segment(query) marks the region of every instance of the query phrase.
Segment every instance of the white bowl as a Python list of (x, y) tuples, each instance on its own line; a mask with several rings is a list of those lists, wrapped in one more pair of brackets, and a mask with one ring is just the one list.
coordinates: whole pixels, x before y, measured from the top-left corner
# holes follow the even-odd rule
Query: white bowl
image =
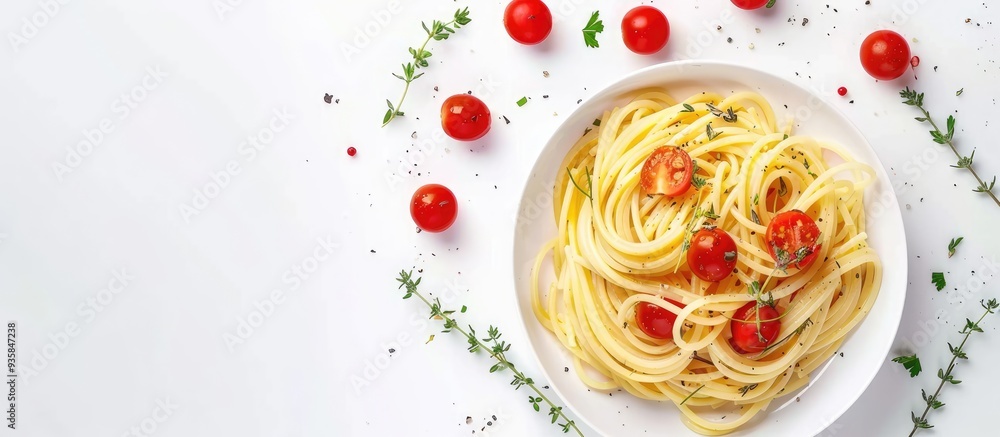
[[(552, 187), (562, 159), (587, 127), (605, 111), (625, 103), (627, 93), (651, 86), (667, 88), (672, 96), (682, 99), (701, 91), (712, 91), (725, 95), (735, 91), (751, 90), (762, 94), (773, 106), (779, 121), (795, 116), (794, 132), (839, 142), (857, 159), (874, 167), (878, 180), (866, 191), (867, 228), (871, 247), (880, 255), (884, 270), (881, 290), (872, 310), (841, 347), (840, 352), (813, 373), (810, 385), (796, 393), (777, 399), (767, 410), (731, 436), (763, 435), (770, 436), (815, 436), (833, 423), (857, 400), (873, 379), (885, 360), (900, 322), (905, 298), (907, 270), (907, 251), (900, 210), (888, 176), (874, 151), (859, 130), (843, 115), (813, 92), (769, 73), (743, 66), (720, 62), (688, 61), (662, 64), (642, 69), (610, 85), (579, 106), (558, 129), (542, 150), (527, 182), (521, 199), (514, 241), (514, 272), (518, 307), (532, 347), (547, 380), (577, 418), (604, 435), (625, 436), (636, 435), (697, 436), (681, 422), (679, 412), (672, 403), (641, 400), (623, 391), (608, 393), (589, 390), (568, 367), (573, 368), (570, 356), (552, 334), (543, 328), (533, 314), (530, 297), (531, 268), (540, 246), (557, 234), (552, 214)], [(540, 276), (544, 288), (555, 277), (547, 261)]]

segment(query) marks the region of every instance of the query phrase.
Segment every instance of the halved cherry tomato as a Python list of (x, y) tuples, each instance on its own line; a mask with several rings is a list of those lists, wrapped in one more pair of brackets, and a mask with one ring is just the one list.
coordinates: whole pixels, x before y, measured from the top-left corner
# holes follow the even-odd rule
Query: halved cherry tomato
[[(677, 317), (677, 315), (662, 307), (644, 302), (640, 302), (636, 307), (636, 319), (638, 327), (646, 334), (653, 338), (662, 339), (673, 339), (673, 334), (672, 329)], [(668, 299), (663, 299), (683, 309), (684, 305), (676, 301)]]
[(540, 43), (548, 36), (552, 28), (552, 16), (550, 10), (542, 0), (513, 0), (506, 7), (503, 20), (506, 31), (514, 40), (522, 44), (529, 45)]
[(441, 109), (441, 121), (444, 132), (449, 136), (457, 140), (468, 141), (476, 140), (482, 137), (489, 131), (491, 124), (491, 113), (483, 101), (469, 94), (456, 94), (446, 99), (443, 103)]
[(911, 65), (910, 48), (905, 38), (896, 32), (889, 30), (881, 30), (871, 33), (863, 42), (860, 49), (860, 56), (862, 65), (869, 74), (876, 79), (885, 80), (892, 80), (902, 76)]
[(728, 233), (718, 227), (705, 227), (700, 230), (691, 238), (690, 247), (687, 253), (687, 260), (693, 274), (704, 281), (717, 282), (721, 281), (731, 274), (737, 263), (738, 252), (736, 243)]
[[(791, 210), (777, 214), (768, 225), (765, 237), (768, 245), (767, 249), (776, 262), (787, 262), (787, 266), (794, 266), (800, 269), (804, 268), (817, 258), (822, 245), (817, 243), (820, 235), (820, 230), (815, 221), (802, 211), (796, 210)], [(779, 248), (782, 256), (788, 256), (785, 260), (779, 259)]]
[[(736, 311), (730, 324), (731, 335), (730, 344), (736, 352), (742, 354), (762, 352), (777, 339), (781, 328), (780, 315), (775, 308), (765, 305), (758, 308), (756, 301), (748, 303)], [(761, 322), (759, 332), (756, 323), (758, 312)], [(762, 336), (764, 341), (760, 340)]]
[(648, 194), (663, 194), (669, 196), (675, 196), (685, 193), (691, 186), (693, 167), (692, 161), (688, 153), (678, 147), (670, 146), (664, 146), (655, 150), (645, 161), (641, 174), (640, 183), (644, 191)]
[(457, 202), (454, 193), (445, 186), (437, 184), (429, 184), (421, 187), (415, 192), (411, 200), (410, 209), (412, 219), (421, 230), (433, 233), (441, 232), (449, 228), (455, 221), (457, 217)]

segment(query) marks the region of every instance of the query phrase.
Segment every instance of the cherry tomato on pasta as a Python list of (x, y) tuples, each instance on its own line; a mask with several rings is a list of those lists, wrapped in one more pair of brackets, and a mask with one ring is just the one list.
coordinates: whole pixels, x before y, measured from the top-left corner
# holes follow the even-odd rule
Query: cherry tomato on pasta
[(665, 146), (657, 149), (648, 157), (644, 164), (640, 178), (640, 183), (644, 191), (648, 194), (663, 194), (669, 196), (675, 196), (685, 193), (691, 185), (693, 170), (693, 163), (688, 153), (677, 147)]
[(445, 231), (454, 223), (457, 217), (457, 203), (454, 193), (448, 188), (438, 184), (429, 184), (421, 187), (415, 192), (411, 200), (410, 211), (412, 219), (421, 230), (434, 233)]
[[(748, 303), (736, 311), (730, 324), (731, 337), (730, 344), (737, 353), (744, 354), (761, 352), (776, 341), (781, 329), (780, 315), (775, 308), (765, 305), (758, 308), (757, 301)], [(761, 321), (759, 332), (756, 321), (758, 314)]]
[(542, 42), (548, 35), (552, 28), (552, 16), (550, 10), (542, 0), (512, 0), (506, 8), (504, 15), (504, 26), (510, 37), (521, 44), (532, 45)]
[(868, 74), (877, 79), (884, 80), (891, 80), (902, 76), (910, 66), (911, 55), (909, 46), (905, 38), (896, 32), (889, 30), (882, 30), (871, 33), (863, 42), (860, 51), (860, 57), (862, 65)]
[[(672, 329), (677, 317), (677, 315), (662, 307), (644, 302), (640, 302), (636, 307), (636, 322), (641, 331), (653, 338), (662, 339), (673, 339), (673, 334)], [(663, 299), (683, 309), (684, 305), (676, 301), (668, 299)]]
[(666, 45), (670, 32), (669, 22), (663, 13), (657, 8), (650, 6), (638, 6), (626, 13), (622, 21), (622, 32), (624, 44), (634, 53), (646, 55), (658, 52)]
[(704, 281), (715, 282), (721, 281), (731, 274), (737, 263), (738, 252), (736, 243), (726, 231), (716, 227), (705, 227), (697, 232), (691, 239), (687, 255), (688, 264), (693, 274)]
[(767, 4), (769, 0), (732, 0), (732, 3), (740, 9), (749, 10), (759, 9)]
[(447, 135), (457, 140), (468, 141), (479, 139), (489, 131), (491, 123), (491, 115), (489, 109), (480, 99), (468, 94), (456, 94), (445, 100), (441, 108), (441, 116), (442, 128)]
[(768, 245), (767, 249), (776, 262), (801, 269), (807, 267), (812, 261), (816, 259), (822, 245), (817, 243), (820, 235), (820, 230), (814, 220), (806, 214), (798, 210), (791, 210), (777, 214), (767, 226), (765, 238)]

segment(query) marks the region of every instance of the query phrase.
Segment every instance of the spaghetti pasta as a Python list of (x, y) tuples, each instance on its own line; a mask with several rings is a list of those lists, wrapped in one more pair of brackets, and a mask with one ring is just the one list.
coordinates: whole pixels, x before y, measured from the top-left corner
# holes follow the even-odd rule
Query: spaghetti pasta
[[(778, 397), (808, 384), (809, 374), (828, 359), (873, 306), (881, 283), (881, 262), (866, 242), (863, 190), (875, 179), (875, 172), (838, 145), (805, 136), (790, 135), (790, 126), (780, 130), (770, 104), (757, 93), (741, 92), (726, 97), (706, 91), (678, 103), (663, 89), (642, 91), (626, 105), (604, 114), (599, 127), (586, 133), (566, 155), (554, 188), (554, 214), (559, 234), (541, 248), (532, 271), (532, 306), (537, 319), (573, 354), (576, 373), (587, 386), (603, 390), (621, 388), (643, 399), (673, 401), (689, 428), (704, 435), (723, 435), (746, 424)], [(798, 269), (774, 260), (764, 234), (775, 214), (797, 209), (816, 219), (820, 232), (816, 260)], [(735, 239), (739, 255), (733, 274), (718, 282), (707, 282), (694, 275), (685, 257), (692, 231), (712, 221)], [(674, 196), (646, 194), (639, 183), (645, 161), (659, 146), (677, 146), (690, 156), (704, 185)], [(742, 353), (730, 344), (732, 318), (738, 309), (761, 298), (764, 293), (780, 314), (780, 338), (760, 353)], [(636, 306), (644, 302), (676, 314), (671, 340), (651, 337), (636, 324)], [(555, 281), (542, 288), (538, 274), (550, 253), (555, 273)], [(710, 418), (710, 410), (730, 405), (738, 411), (726, 421)]]

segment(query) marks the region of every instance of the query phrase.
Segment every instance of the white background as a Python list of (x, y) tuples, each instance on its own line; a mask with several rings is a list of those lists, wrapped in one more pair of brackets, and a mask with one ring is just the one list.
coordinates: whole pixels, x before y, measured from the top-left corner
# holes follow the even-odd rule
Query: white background
[[(761, 68), (809, 87), (846, 113), (868, 135), (897, 188), (907, 232), (911, 286), (893, 354), (918, 351), (926, 371), (914, 380), (888, 359), (869, 391), (823, 435), (902, 435), (910, 431), (909, 411), (921, 407), (919, 388), (931, 388), (964, 319), (980, 315), (979, 298), (996, 296), (997, 205), (976, 193), (971, 175), (951, 168), (951, 152), (935, 144), (896, 94), (906, 84), (927, 92), (926, 104), (941, 121), (949, 112), (958, 116), (958, 146), (967, 153), (977, 146), (976, 165), (985, 176), (1000, 173), (1000, 153), (988, 139), (997, 137), (997, 9), (974, 1), (862, 0), (821, 2), (779, 0), (774, 11), (738, 11), (727, 0), (658, 2), (673, 26), (667, 50), (644, 58), (625, 50), (618, 31), (621, 16), (639, 2), (549, 1), (557, 20), (552, 35), (539, 47), (518, 46), (503, 32), (502, 1), (409, 1), (389, 10), (389, 1), (184, 1), (156, 4), (104, 0), (57, 3), (16, 0), (0, 6), (0, 136), (0, 322), (18, 322), (18, 431), (3, 428), (0, 435), (60, 436), (123, 435), (143, 426), (157, 436), (472, 435), (498, 416), (488, 435), (556, 435), (559, 431), (508, 386), (508, 376), (487, 374), (488, 360), (465, 353), (462, 338), (436, 333), (417, 301), (402, 301), (394, 280), (399, 269), (423, 269), (423, 288), (469, 309), (462, 321), (481, 327), (498, 324), (523, 370), (538, 375), (515, 309), (511, 273), (511, 241), (519, 193), (541, 145), (570, 111), (604, 85), (643, 66), (676, 59), (722, 59)], [(945, 407), (929, 417), (938, 435), (972, 434), (991, 424), (994, 364), (1000, 357), (999, 319), (991, 318), (967, 347), (972, 359), (956, 370), (963, 384), (945, 388)], [(410, 90), (402, 118), (381, 129), (386, 97), (396, 102), (403, 84), (390, 75), (423, 38), (420, 21), (446, 18), (469, 5), (473, 22), (446, 42), (431, 42), (432, 64)], [(858, 65), (858, 45), (869, 32), (885, 27), (901, 30), (922, 62), (915, 74), (889, 83), (873, 81)], [(470, 89), (486, 101), (495, 117), (490, 135), (472, 144), (437, 138), (441, 99)], [(416, 233), (408, 212), (409, 196), (424, 183), (444, 183), (460, 200), (458, 223), (445, 234)], [(579, 31), (597, 8), (607, 26), (599, 49), (585, 48)], [(930, 272), (946, 271), (949, 287), (935, 293)], [(952, 260), (945, 255), (948, 240), (967, 237)], [(265, 139), (253, 154), (244, 143), (250, 135)], [(835, 95), (838, 86), (850, 88), (847, 98)], [(99, 145), (80, 148), (89, 135)], [(279, 289), (279, 303), (265, 303)], [(323, 103), (324, 92), (340, 103)]]

